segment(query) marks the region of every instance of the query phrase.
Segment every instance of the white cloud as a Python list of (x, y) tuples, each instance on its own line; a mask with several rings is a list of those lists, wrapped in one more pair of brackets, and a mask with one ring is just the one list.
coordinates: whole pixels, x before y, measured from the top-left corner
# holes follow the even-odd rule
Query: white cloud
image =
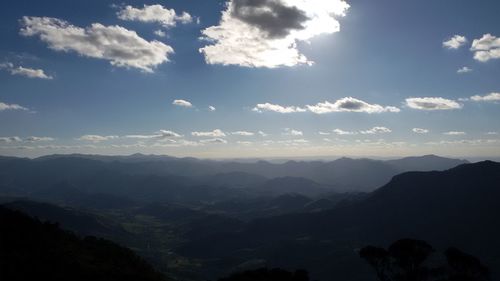
[(177, 99), (173, 101), (172, 104), (177, 106), (186, 107), (192, 107), (193, 105), (188, 101), (180, 99)]
[(12, 137), (0, 137), (0, 142), (3, 143), (4, 143), (21, 142), (23, 140), (19, 137), (15, 136), (10, 136)]
[(330, 135), (330, 133), (328, 132), (319, 131), (318, 134), (321, 135)]
[(193, 18), (189, 13), (185, 12), (179, 15), (178, 15), (174, 9), (170, 9), (158, 4), (153, 5), (144, 5), (143, 8), (136, 8), (129, 5), (126, 6), (119, 11), (117, 13), (118, 18), (122, 20), (146, 22), (150, 23), (155, 22), (160, 24), (165, 27), (170, 27), (175, 26), (177, 22), (184, 23), (188, 23), (192, 22)]
[(228, 142), (224, 139), (220, 138), (214, 138), (212, 139), (206, 139), (200, 140), (200, 143), (207, 144), (205, 143), (214, 144), (225, 144)]
[(485, 34), (479, 39), (473, 40), (472, 45), (470, 50), (474, 53), (474, 59), (479, 61), (484, 62), (488, 61), (492, 59), (500, 59), (500, 38), (497, 37), (490, 34)]
[(29, 109), (25, 107), (21, 106), (17, 104), (9, 104), (1, 102), (0, 103), (0, 111), (9, 110), (19, 110), (28, 111)]
[(272, 68), (284, 66), (292, 66), (300, 64), (313, 64), (297, 48), (297, 42), (307, 42), (314, 37), (321, 34), (331, 34), (340, 31), (340, 25), (337, 18), (344, 17), (349, 6), (345, 1), (341, 0), (320, 1), (316, 0), (229, 0), (218, 25), (209, 27), (202, 30), (203, 40), (212, 43), (198, 50), (205, 56), (206, 63), (211, 64), (234, 65), (249, 67), (263, 67)]
[(439, 97), (424, 97), (420, 98), (406, 98), (406, 105), (412, 109), (425, 110), (447, 110), (458, 109), (462, 108), (462, 105), (453, 100), (443, 98)]
[(464, 36), (458, 35), (454, 35), (454, 36), (443, 42), (443, 47), (450, 49), (457, 49), (464, 45), (466, 42), (467, 44), (467, 38)]
[(43, 137), (31, 136), (24, 139), (25, 142), (45, 142), (54, 141), (54, 138), (48, 137)]
[(49, 79), (53, 79), (53, 77), (45, 74), (44, 70), (40, 69), (25, 68), (25, 67), (20, 66), (18, 67), (10, 70), (10, 72), (14, 75), (20, 75), (25, 76), (31, 78)]
[(178, 138), (183, 136), (175, 132), (168, 130), (161, 130), (158, 132), (161, 138)]
[(323, 114), (335, 112), (358, 112), (371, 113), (394, 112), (400, 112), (399, 108), (391, 106), (382, 106), (378, 104), (370, 104), (361, 100), (351, 97), (346, 97), (335, 101), (333, 104), (327, 101), (318, 103), (315, 105), (306, 105), (305, 107), (293, 106), (284, 106), (270, 103), (258, 104), (251, 110), (258, 112), (271, 111), (281, 113), (290, 113), (305, 112), (309, 111), (316, 114)]
[(82, 141), (99, 142), (106, 141), (119, 138), (117, 137), (119, 136), (114, 136), (110, 135), (110, 136), (91, 135), (84, 135), (76, 139)]
[(392, 130), (388, 128), (384, 127), (377, 126), (368, 130), (360, 131), (361, 134), (375, 134), (388, 133), (392, 132)]
[(463, 67), (457, 70), (457, 73), (461, 74), (468, 73), (473, 71), (472, 69), (466, 66)]
[(210, 105), (211, 106), (208, 106), (209, 111), (216, 111), (216, 108), (215, 107)]
[(338, 135), (356, 135), (357, 133), (358, 132), (346, 131), (342, 130), (337, 128), (338, 129), (334, 129), (333, 132)]
[(28, 17), (24, 16), (21, 21), (22, 26), (20, 33), (25, 36), (39, 36), (42, 41), (46, 42), (51, 49), (66, 52), (73, 51), (80, 55), (88, 57), (109, 60), (112, 66), (131, 68), (137, 68), (147, 72), (152, 72), (154, 68), (163, 63), (169, 61), (168, 55), (172, 54), (175, 51), (169, 46), (156, 40), (148, 41), (138, 36), (136, 32), (127, 29), (120, 26), (105, 26), (99, 23), (93, 23), (89, 27), (83, 28), (69, 24), (68, 22), (56, 18), (44, 17)]
[(127, 135), (123, 136), (126, 138), (135, 139), (151, 139), (159, 137), (161, 135), (157, 135), (157, 134), (155, 135)]
[(288, 128), (284, 128), (285, 132), (284, 131), (283, 135), (296, 136), (303, 136), (303, 132), (298, 130)]
[(487, 132), (486, 135), (498, 135), (499, 133), (498, 132), (490, 131), (491, 132)]
[(463, 140), (453, 140), (451, 141), (445, 140), (430, 142), (424, 143), (427, 145), (444, 145), (448, 146), (449, 145), (470, 145), (475, 146), (498, 145), (500, 142), (500, 140), (496, 139), (470, 139), (466, 140), (462, 139)]
[(318, 103), (315, 105), (306, 105), (307, 109), (312, 112), (318, 114), (322, 114), (336, 112), (360, 112), (371, 113), (394, 112), (398, 112), (401, 110), (399, 108), (391, 106), (386, 106), (386, 107), (376, 104), (370, 104), (358, 99), (351, 97), (346, 97), (336, 101), (333, 103), (326, 101), (322, 103)]
[(472, 96), (470, 99), (474, 101), (481, 102), (483, 101), (488, 102), (496, 102), (500, 101), (500, 93), (491, 93), (483, 96), (477, 95)]
[(308, 140), (304, 139), (294, 139), (290, 140), (282, 140), (275, 142), (278, 144), (288, 146), (299, 146), (308, 145), (310, 142)]
[(53, 77), (45, 73), (44, 70), (40, 69), (35, 69), (21, 66), (15, 67), (12, 63), (8, 62), (6, 63), (1, 63), (0, 65), (0, 69), (5, 69), (8, 71), (13, 75), (19, 75), (24, 76), (29, 78), (50, 79), (48, 80), (53, 79)]
[(462, 131), (448, 131), (450, 132), (445, 132), (442, 134), (447, 135), (453, 136), (458, 135), (466, 135), (466, 133)]
[(420, 134), (425, 134), (429, 133), (429, 130), (428, 129), (418, 128), (414, 128), (411, 130), (415, 133)]
[(183, 136), (175, 132), (168, 130), (159, 130), (159, 131), (153, 134), (149, 135), (126, 135), (125, 138), (138, 139), (164, 139), (179, 138)]
[(198, 137), (225, 137), (226, 135), (224, 132), (219, 129), (214, 129), (216, 130), (206, 132), (202, 132), (196, 131), (191, 133), (191, 135)]
[(252, 110), (257, 112), (270, 111), (281, 113), (289, 113), (304, 112), (307, 110), (306, 109), (298, 107), (292, 106), (283, 106), (275, 104), (267, 103), (263, 103), (265, 104), (257, 104)]
[(163, 30), (157, 29), (159, 30), (155, 30), (154, 33), (156, 35), (159, 37), (165, 37), (166, 35), (166, 34)]
[(262, 131), (260, 131), (256, 132), (262, 137), (264, 137), (268, 136), (268, 134)]
[(254, 136), (254, 133), (253, 132), (243, 131), (236, 131), (231, 133), (232, 135), (245, 136)]

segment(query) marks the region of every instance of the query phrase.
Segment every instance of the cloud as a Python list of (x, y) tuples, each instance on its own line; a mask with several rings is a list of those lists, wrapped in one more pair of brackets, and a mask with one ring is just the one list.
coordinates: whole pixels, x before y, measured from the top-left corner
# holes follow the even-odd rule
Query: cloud
[(47, 80), (53, 79), (53, 77), (49, 75), (45, 74), (44, 70), (40, 69), (35, 69), (21, 66), (15, 67), (12, 63), (6, 62), (8, 63), (1, 63), (0, 65), (0, 69), (5, 69), (11, 73), (13, 75), (20, 75), (30, 78), (49, 79)]
[(9, 104), (1, 102), (0, 103), (0, 111), (9, 110), (19, 110), (28, 111), (29, 109), (25, 107), (21, 106), (17, 104)]
[(284, 128), (285, 132), (284, 131), (283, 135), (294, 136), (303, 136), (303, 132), (301, 131), (288, 128)]
[(474, 53), (474, 59), (481, 62), (485, 62), (492, 59), (496, 59), (500, 58), (500, 38), (497, 37), (490, 34), (485, 34), (479, 39), (473, 40), (472, 45), (470, 50)]
[(193, 105), (188, 101), (180, 99), (177, 99), (173, 101), (172, 104), (177, 106), (186, 107), (193, 107)]
[(175, 132), (168, 130), (161, 130), (158, 132), (161, 138), (178, 138), (183, 136)]
[(165, 37), (166, 35), (166, 34), (163, 30), (157, 29), (159, 30), (155, 30), (153, 33), (158, 36), (161, 37)]
[(470, 139), (468, 140), (451, 140), (453, 141), (444, 140), (432, 142), (430, 142), (424, 143), (427, 145), (471, 145), (475, 146), (486, 145), (498, 145), (500, 142), (500, 140), (496, 139)]
[(425, 134), (429, 133), (429, 130), (428, 129), (418, 128), (414, 128), (411, 130), (415, 133), (420, 134)]
[(22, 142), (22, 139), (20, 137), (14, 136), (10, 136), (12, 137), (0, 137), (0, 143), (7, 143), (18, 142)]
[(319, 1), (315, 0), (229, 0), (218, 25), (209, 27), (202, 31), (202, 40), (211, 43), (199, 50), (204, 56), (207, 64), (236, 65), (246, 67), (263, 67), (272, 68), (284, 66), (292, 66), (300, 64), (313, 64), (297, 48), (297, 42), (307, 42), (312, 38), (321, 34), (331, 34), (340, 31), (340, 25), (337, 18), (344, 17), (349, 6), (344, 0)]
[(219, 129), (214, 129), (216, 130), (206, 132), (202, 132), (196, 131), (191, 133), (192, 136), (201, 137), (225, 137), (226, 135), (224, 132)]
[(260, 131), (256, 132), (262, 137), (264, 137), (268, 136), (268, 134), (262, 131)]
[(185, 12), (179, 15), (178, 15), (174, 9), (170, 9), (158, 4), (153, 5), (144, 5), (143, 8), (137, 8), (127, 5), (117, 12), (118, 19), (129, 21), (137, 21), (151, 23), (158, 23), (165, 27), (171, 27), (175, 26), (178, 22), (183, 23), (188, 23), (192, 22), (193, 18), (189, 13)]
[(251, 110), (258, 112), (269, 111), (281, 113), (289, 113), (304, 112), (307, 110), (306, 109), (298, 107), (292, 106), (283, 106), (275, 104), (267, 103), (263, 103), (265, 104), (258, 104)]
[(498, 132), (490, 131), (491, 132), (487, 132), (486, 135), (498, 135), (499, 133)]
[(448, 131), (450, 132), (445, 132), (442, 134), (447, 135), (453, 136), (458, 135), (466, 135), (466, 133), (462, 131)]
[(406, 98), (406, 105), (412, 109), (425, 110), (447, 110), (458, 109), (462, 108), (462, 105), (453, 100), (443, 98), (439, 97), (424, 97), (420, 98)]
[(358, 99), (351, 97), (346, 97), (336, 101), (333, 103), (326, 101), (322, 103), (318, 103), (315, 105), (306, 105), (307, 109), (312, 112), (318, 114), (322, 114), (336, 112), (360, 112), (371, 113), (394, 112), (400, 112), (399, 108), (391, 106), (386, 106), (386, 107), (376, 104), (370, 104)]
[(200, 143), (207, 144), (205, 143), (214, 144), (225, 144), (228, 142), (224, 139), (220, 138), (214, 138), (212, 139), (208, 139), (200, 140)]
[(308, 140), (304, 139), (293, 139), (289, 140), (286, 140), (276, 141), (277, 144), (288, 146), (298, 146), (309, 145), (310, 142)]
[(99, 142), (106, 141), (119, 138), (118, 136), (114, 136), (110, 135), (110, 136), (90, 135), (84, 135), (76, 139), (82, 141)]
[(442, 43), (443, 47), (450, 49), (457, 49), (464, 45), (468, 41), (466, 37), (464, 36), (458, 35), (454, 35), (454, 36), (450, 38)]
[(138, 36), (136, 32), (127, 29), (120, 26), (105, 26), (99, 23), (94, 23), (85, 28), (72, 25), (65, 21), (56, 18), (44, 17), (29, 17), (25, 16), (21, 20), (22, 27), (20, 31), (21, 35), (26, 36), (39, 36), (41, 40), (48, 44), (49, 48), (58, 51), (68, 52), (72, 51), (83, 56), (107, 60), (114, 66), (120, 67), (141, 69), (146, 72), (153, 72), (154, 68), (163, 63), (169, 61), (168, 55), (172, 54), (175, 51), (169, 46), (156, 40), (148, 41)]
[(318, 134), (321, 135), (330, 135), (330, 133), (328, 132), (319, 131)]
[(477, 95), (472, 96), (470, 99), (471, 100), (478, 102), (496, 102), (500, 101), (500, 93), (491, 93), (483, 96)]
[(125, 138), (136, 139), (164, 139), (179, 138), (183, 136), (175, 132), (168, 130), (159, 130), (159, 131), (153, 134), (149, 135), (128, 135), (124, 136)]
[(54, 141), (54, 138), (48, 137), (43, 137), (31, 136), (24, 139), (25, 142), (45, 142)]
[(253, 132), (243, 131), (234, 131), (236, 132), (231, 132), (232, 135), (245, 136), (254, 136), (254, 133)]
[(338, 129), (334, 129), (333, 132), (334, 133), (338, 135), (354, 135), (358, 134), (357, 132), (347, 131), (342, 130), (337, 128)]
[(346, 97), (335, 101), (333, 104), (327, 101), (318, 103), (315, 105), (306, 105), (305, 107), (293, 106), (285, 106), (267, 103), (261, 104), (257, 104), (252, 110), (257, 112), (270, 111), (281, 113), (291, 113), (304, 112), (308, 111), (317, 114), (323, 114), (335, 112), (358, 112), (371, 113), (394, 112), (400, 112), (399, 108), (391, 106), (382, 106), (378, 104), (370, 104), (361, 100), (351, 97)]
[(215, 107), (210, 105), (211, 106), (208, 106), (209, 111), (216, 111), (216, 108)]
[(158, 134), (154, 135), (125, 135), (124, 138), (137, 139), (151, 139), (159, 137), (161, 135), (157, 135)]
[(466, 66), (463, 67), (457, 70), (457, 73), (461, 74), (468, 73), (473, 71), (472, 69)]
[(384, 127), (377, 126), (368, 130), (362, 131), (359, 132), (362, 134), (377, 134), (388, 133), (392, 132), (392, 130), (388, 128)]

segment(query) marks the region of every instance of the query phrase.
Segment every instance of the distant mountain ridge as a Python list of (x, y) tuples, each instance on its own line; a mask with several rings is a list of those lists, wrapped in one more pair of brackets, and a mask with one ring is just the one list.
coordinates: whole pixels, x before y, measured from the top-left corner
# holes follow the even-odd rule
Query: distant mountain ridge
[[(142, 175), (166, 177), (184, 186), (205, 185), (236, 187), (256, 186), (264, 184), (266, 180), (289, 177), (304, 178), (322, 185), (326, 185), (339, 192), (350, 191), (371, 191), (388, 182), (394, 176), (405, 171), (418, 171), (445, 170), (468, 162), (464, 160), (445, 158), (432, 155), (416, 157), (410, 157), (394, 160), (379, 160), (342, 158), (332, 161), (289, 161), (279, 164), (261, 161), (251, 163), (247, 162), (234, 162), (194, 159), (196, 158), (178, 158), (167, 156), (146, 155), (138, 154), (128, 156), (74, 155), (51, 155), (33, 159), (4, 157), (0, 159), (0, 186), (7, 186), (14, 181), (20, 182), (27, 181), (24, 176), (36, 177), (41, 185), (51, 181), (53, 185), (55, 179), (60, 181), (82, 179), (110, 174), (114, 174), (126, 176), (137, 176)], [(14, 175), (18, 175), (18, 179), (13, 179)]]

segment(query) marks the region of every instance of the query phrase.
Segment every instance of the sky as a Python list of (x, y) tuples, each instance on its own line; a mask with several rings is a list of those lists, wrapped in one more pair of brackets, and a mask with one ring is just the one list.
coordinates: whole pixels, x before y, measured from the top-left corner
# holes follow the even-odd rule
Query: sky
[(430, 154), (459, 157), (500, 157), (500, 1), (443, 0), (439, 1), (356, 0), (231, 0), (107, 1), (103, 0), (67, 1), (5, 0), (0, 5), (0, 155), (31, 157), (57, 153), (122, 154), (140, 153), (207, 158), (232, 158), (364, 156), (387, 157)]

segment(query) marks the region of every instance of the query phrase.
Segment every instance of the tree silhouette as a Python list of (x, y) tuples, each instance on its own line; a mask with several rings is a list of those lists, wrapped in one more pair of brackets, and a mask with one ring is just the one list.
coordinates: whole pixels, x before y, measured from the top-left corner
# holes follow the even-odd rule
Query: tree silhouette
[(426, 280), (429, 273), (428, 269), (421, 265), (434, 250), (427, 242), (421, 240), (405, 239), (394, 242), (388, 249), (389, 254), (392, 258), (397, 270), (393, 271), (397, 280), (410, 281)]
[(463, 252), (456, 248), (450, 248), (445, 251), (445, 255), (448, 263), (449, 279), (451, 281), (485, 281), (490, 279), (489, 270), (483, 265), (481, 263), (479, 259)]
[(389, 252), (382, 248), (371, 246), (367, 246), (360, 250), (360, 257), (366, 260), (376, 271), (377, 276), (380, 281), (386, 281), (390, 280), (389, 276), (391, 268)]
[(426, 242), (421, 240), (407, 239), (403, 239), (395, 242), (389, 246), (388, 250), (372, 246), (367, 246), (361, 249), (359, 253), (360, 257), (366, 260), (376, 270), (377, 278), (381, 281), (425, 281), (429, 280), (450, 281), (486, 281), (490, 280), (488, 269), (476, 258), (455, 248), (449, 248), (445, 252), (447, 263), (446, 265), (430, 267), (426, 264), (427, 259), (435, 250)]

